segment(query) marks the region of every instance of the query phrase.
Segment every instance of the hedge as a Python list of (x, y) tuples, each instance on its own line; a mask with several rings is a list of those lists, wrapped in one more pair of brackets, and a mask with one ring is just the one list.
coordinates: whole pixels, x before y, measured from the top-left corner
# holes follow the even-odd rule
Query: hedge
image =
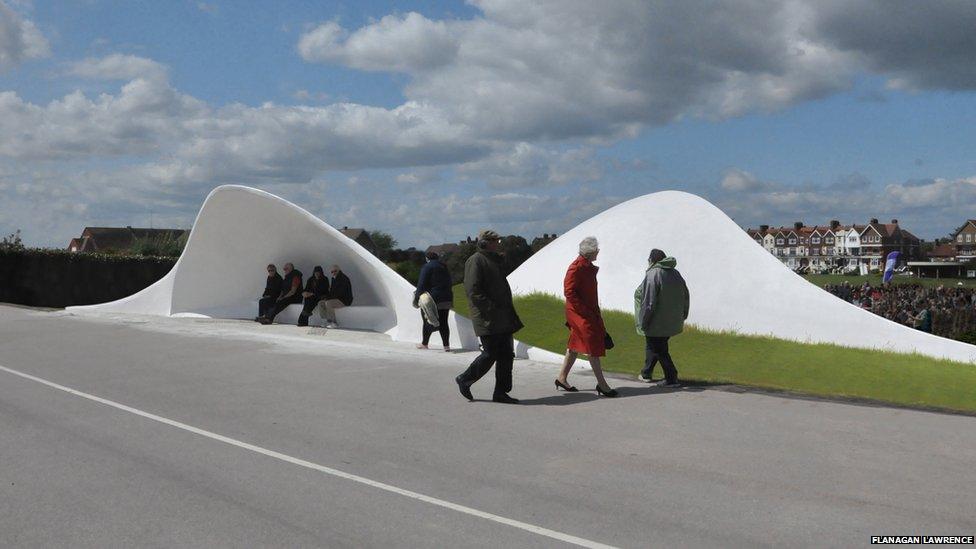
[(29, 249), (0, 250), (0, 302), (47, 307), (62, 307), (100, 303), (123, 298), (144, 289), (166, 275), (174, 265), (178, 258), (77, 253), (53, 249)]

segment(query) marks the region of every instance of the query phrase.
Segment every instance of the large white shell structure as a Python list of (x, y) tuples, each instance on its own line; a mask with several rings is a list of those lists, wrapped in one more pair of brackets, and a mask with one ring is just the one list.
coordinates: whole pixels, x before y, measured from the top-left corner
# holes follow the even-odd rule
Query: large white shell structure
[(633, 312), (633, 292), (643, 278), (650, 250), (657, 247), (677, 259), (677, 268), (685, 278), (691, 293), (690, 323), (706, 329), (769, 336), (796, 341), (831, 343), (846, 346), (919, 354), (967, 362), (976, 362), (976, 346), (924, 333), (880, 317), (835, 297), (800, 277), (756, 243), (728, 216), (703, 198), (683, 192), (667, 191), (641, 196), (618, 205), (578, 225), (542, 249), (508, 277), (516, 296), (539, 291), (561, 297), (565, 270), (578, 254), (578, 244), (584, 237), (595, 236), (600, 242), (599, 296), (602, 308)]
[[(110, 303), (69, 308), (73, 310), (177, 316), (198, 316), (216, 318), (254, 318), (257, 314), (257, 301), (264, 288), (266, 264), (272, 263), (279, 266), (291, 261), (307, 278), (316, 264), (328, 271), (329, 264), (338, 264), (351, 280), (354, 296), (353, 306), (337, 311), (342, 327), (385, 332), (395, 340), (419, 341), (422, 328), (419, 311), (412, 306), (413, 286), (364, 248), (312, 214), (285, 200), (260, 190), (239, 186), (221, 186), (212, 191), (203, 204), (183, 253), (170, 273), (151, 286), (136, 294)], [(452, 347), (473, 349), (478, 346), (469, 321), (451, 312)], [(295, 307), (279, 315), (278, 320), (295, 322)], [(523, 356), (528, 353), (524, 344), (520, 349)]]

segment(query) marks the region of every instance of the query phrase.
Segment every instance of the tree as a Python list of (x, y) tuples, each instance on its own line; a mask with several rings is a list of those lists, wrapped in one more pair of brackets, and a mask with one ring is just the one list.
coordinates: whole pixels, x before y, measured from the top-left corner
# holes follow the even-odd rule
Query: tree
[(18, 229), (13, 233), (0, 239), (0, 251), (6, 251), (23, 250), (25, 247), (22, 242), (21, 235), (21, 231)]
[(398, 242), (391, 234), (383, 231), (375, 230), (377, 231), (370, 231), (369, 235), (376, 247), (378, 257), (385, 258), (394, 248)]
[(516, 235), (511, 235), (502, 238), (499, 251), (503, 256), (503, 275), (506, 277), (513, 272), (524, 262), (532, 256), (534, 252), (524, 237)]
[(456, 284), (463, 282), (464, 274), (464, 267), (465, 263), (470, 256), (474, 254), (476, 250), (476, 246), (474, 242), (461, 242), (458, 250), (449, 254), (444, 261), (451, 275), (453, 282)]

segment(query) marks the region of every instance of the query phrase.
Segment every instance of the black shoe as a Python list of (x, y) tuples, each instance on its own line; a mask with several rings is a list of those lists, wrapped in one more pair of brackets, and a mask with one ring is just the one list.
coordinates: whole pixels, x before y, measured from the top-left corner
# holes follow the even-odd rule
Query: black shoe
[(269, 325), (273, 323), (273, 321), (272, 320), (265, 317), (258, 318), (258, 322), (263, 325)]
[(469, 385), (462, 381), (460, 374), (455, 379), (459, 389), (460, 394), (470, 401), (474, 400), (473, 396), (470, 390), (470, 385)]
[(557, 389), (561, 388), (568, 392), (576, 392), (579, 390), (574, 386), (570, 386), (561, 382), (557, 378), (554, 382)]
[(497, 403), (514, 404), (518, 404), (519, 400), (509, 396), (509, 395), (503, 393), (499, 394), (493, 396), (492, 401)]
[(613, 398), (619, 396), (619, 394), (616, 390), (611, 388), (609, 391), (605, 392), (599, 386), (596, 386), (596, 390), (601, 396)]

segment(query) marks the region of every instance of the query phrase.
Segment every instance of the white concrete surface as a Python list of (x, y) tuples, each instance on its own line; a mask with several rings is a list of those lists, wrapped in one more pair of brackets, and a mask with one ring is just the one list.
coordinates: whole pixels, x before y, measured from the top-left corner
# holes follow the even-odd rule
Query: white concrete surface
[(976, 360), (976, 346), (927, 334), (890, 321), (843, 301), (801, 278), (756, 243), (728, 216), (703, 198), (685, 192), (667, 191), (641, 196), (618, 205), (576, 226), (542, 249), (508, 277), (516, 295), (540, 292), (562, 297), (562, 284), (566, 268), (578, 255), (578, 244), (585, 236), (596, 236), (601, 244), (599, 280), (600, 306), (633, 313), (633, 294), (644, 275), (650, 250), (658, 247), (678, 260), (677, 267), (688, 283), (691, 294), (689, 322), (702, 328), (768, 336), (804, 342), (824, 342), (847, 346), (920, 354), (972, 363)]
[[(171, 272), (152, 286), (132, 296), (110, 303), (68, 309), (79, 312), (91, 311), (219, 318), (251, 318), (257, 315), (257, 301), (264, 287), (265, 265), (292, 262), (307, 279), (315, 265), (338, 264), (351, 280), (354, 296), (353, 307), (337, 311), (337, 319), (346, 327), (387, 333), (396, 340), (420, 340), (422, 326), (419, 312), (412, 307), (413, 286), (373, 255), (331, 226), (295, 205), (269, 193), (241, 186), (220, 186), (210, 193), (198, 215), (184, 252)], [(459, 348), (475, 348), (478, 344), (468, 321), (451, 313), (452, 345)], [(281, 321), (293, 320), (286, 314)]]

